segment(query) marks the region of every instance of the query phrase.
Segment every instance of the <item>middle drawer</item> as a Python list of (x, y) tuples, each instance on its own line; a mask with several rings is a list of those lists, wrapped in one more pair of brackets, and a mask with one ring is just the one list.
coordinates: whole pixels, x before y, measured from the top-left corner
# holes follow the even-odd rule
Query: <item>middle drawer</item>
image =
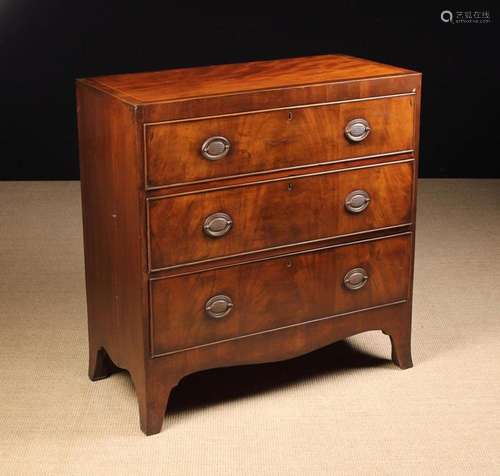
[(152, 271), (195, 262), (254, 252), (271, 248), (330, 238), (336, 236), (406, 224), (411, 221), (413, 161), (406, 161), (340, 172), (336, 171), (297, 178), (288, 178), (219, 190), (148, 199), (150, 267)]

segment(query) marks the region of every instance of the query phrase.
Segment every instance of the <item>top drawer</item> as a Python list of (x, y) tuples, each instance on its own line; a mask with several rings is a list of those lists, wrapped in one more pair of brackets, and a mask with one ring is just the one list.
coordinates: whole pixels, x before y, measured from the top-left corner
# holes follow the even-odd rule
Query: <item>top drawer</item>
[(155, 188), (196, 181), (203, 181), (257, 173), (277, 169), (285, 169), (335, 161), (344, 159), (413, 150), (413, 112), (415, 95), (410, 93), (402, 96), (348, 102), (215, 117), (207, 119), (194, 119), (145, 125), (146, 181), (147, 188)]

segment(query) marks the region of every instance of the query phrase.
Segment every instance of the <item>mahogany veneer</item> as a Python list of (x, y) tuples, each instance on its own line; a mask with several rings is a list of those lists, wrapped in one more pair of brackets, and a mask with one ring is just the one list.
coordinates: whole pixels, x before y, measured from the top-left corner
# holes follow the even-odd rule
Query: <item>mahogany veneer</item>
[[(340, 235), (411, 223), (411, 202), (413, 175), (413, 160), (402, 161), (382, 166), (378, 165), (346, 171), (330, 171), (298, 177), (288, 177), (266, 182), (255, 182), (251, 185), (217, 190), (206, 190), (178, 196), (148, 198), (149, 227), (151, 250), (151, 269), (156, 270), (193, 262), (237, 254), (243, 254), (279, 246), (291, 246), (299, 242), (322, 240)], [(200, 231), (205, 217), (222, 209), (232, 217), (233, 225), (226, 239), (208, 240)], [(346, 212), (343, 199), (361, 184), (370, 195), (372, 204), (362, 213), (354, 214)], [(189, 220), (184, 216), (189, 209)]]
[(393, 361), (402, 368), (410, 367), (411, 310), (421, 74), (409, 70), (342, 55), (312, 57), (111, 76), (78, 80), (77, 87), (89, 340), (89, 375), (92, 380), (104, 378), (121, 367), (129, 371), (138, 396), (141, 428), (147, 435), (160, 432), (170, 391), (187, 374), (209, 368), (289, 359), (357, 333), (379, 329), (391, 337)]
[[(329, 105), (289, 108), (253, 113), (244, 113), (208, 119), (196, 119), (148, 124), (145, 128), (146, 142), (147, 186), (152, 188), (179, 183), (204, 180), (252, 173), (256, 174), (278, 168), (298, 167), (321, 162), (332, 162), (340, 159), (401, 151), (412, 150), (414, 95), (359, 102), (351, 102)], [(207, 137), (221, 135), (231, 139), (231, 151), (224, 161), (198, 161), (200, 145)], [(372, 133), (361, 143), (353, 143), (345, 140), (343, 127), (338, 124), (346, 124), (352, 118), (362, 116), (371, 124)]]

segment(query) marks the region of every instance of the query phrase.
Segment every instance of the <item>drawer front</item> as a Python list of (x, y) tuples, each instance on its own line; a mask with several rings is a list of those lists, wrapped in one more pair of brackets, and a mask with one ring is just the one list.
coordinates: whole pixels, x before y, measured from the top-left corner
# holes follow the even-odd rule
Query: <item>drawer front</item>
[(152, 352), (156, 355), (237, 337), (338, 314), (396, 302), (406, 299), (408, 294), (411, 244), (411, 234), (397, 236), (261, 261), (187, 275), (160, 279), (151, 281), (151, 298)]
[[(279, 180), (222, 190), (148, 200), (149, 218), (150, 264), (152, 271), (184, 264), (257, 251), (274, 247), (330, 238), (335, 236), (405, 224), (411, 221), (413, 161), (408, 161), (348, 171)], [(350, 200), (361, 208), (348, 211)]]
[[(387, 153), (413, 149), (413, 116), (415, 95), (330, 105), (229, 116), (210, 119), (147, 125), (145, 131), (147, 175), (147, 187), (154, 187), (254, 173), (275, 169), (280, 169), (335, 161), (340, 159)], [(350, 140), (346, 134), (346, 126), (355, 119), (363, 119), (369, 126), (369, 134), (363, 139), (364, 123), (354, 123)]]

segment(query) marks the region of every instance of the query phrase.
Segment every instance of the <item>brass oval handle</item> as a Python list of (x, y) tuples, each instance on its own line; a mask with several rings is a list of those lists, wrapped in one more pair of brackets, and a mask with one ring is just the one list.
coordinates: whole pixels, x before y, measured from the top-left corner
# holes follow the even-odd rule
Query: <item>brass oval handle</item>
[(347, 210), (352, 213), (359, 213), (365, 210), (370, 204), (371, 198), (368, 192), (364, 190), (360, 189), (361, 190), (355, 190), (351, 192), (346, 196), (344, 204)]
[(344, 278), (344, 285), (347, 289), (352, 290), (357, 290), (363, 288), (366, 284), (368, 280), (368, 275), (367, 271), (363, 268), (359, 267), (360, 268), (354, 268), (347, 272)]
[(214, 136), (209, 138), (204, 141), (201, 147), (201, 152), (204, 158), (208, 159), (213, 161), (221, 159), (226, 156), (229, 152), (231, 147), (231, 143), (226, 137), (220, 136)]
[(233, 223), (231, 217), (227, 214), (222, 212), (218, 212), (210, 215), (206, 218), (204, 222), (203, 227), (204, 232), (208, 237), (215, 238), (221, 237), (228, 233), (232, 227)]
[(371, 130), (369, 123), (365, 119), (357, 118), (349, 121), (345, 128), (345, 134), (348, 139), (353, 142), (360, 142), (364, 140), (369, 134)]
[(205, 311), (208, 316), (217, 319), (227, 316), (231, 312), (233, 308), (233, 304), (232, 300), (229, 296), (225, 295), (216, 295), (207, 300), (205, 307)]

